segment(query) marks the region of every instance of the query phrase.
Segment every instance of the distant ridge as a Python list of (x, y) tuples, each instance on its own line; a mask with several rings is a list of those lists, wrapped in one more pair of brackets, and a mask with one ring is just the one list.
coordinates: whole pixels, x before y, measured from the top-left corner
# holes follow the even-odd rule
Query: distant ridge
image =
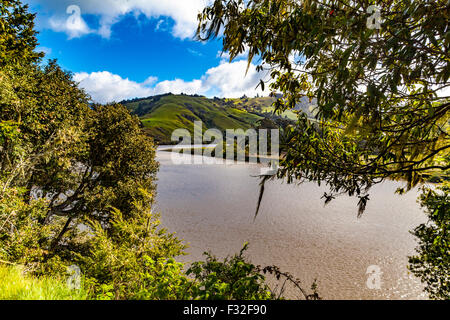
[[(120, 103), (125, 106), (133, 113), (139, 116), (147, 133), (159, 144), (171, 144), (171, 133), (176, 129), (183, 128), (189, 130), (192, 135), (194, 121), (202, 121), (204, 130), (214, 128), (224, 131), (228, 129), (236, 129), (240, 128), (245, 130), (258, 127), (264, 118), (274, 122), (285, 121), (294, 121), (297, 117), (295, 111), (288, 111), (280, 115), (273, 114), (274, 109), (272, 105), (276, 98), (266, 97), (249, 98), (244, 96), (238, 99), (218, 98), (206, 98), (205, 96), (180, 94), (176, 95), (170, 93), (150, 97), (125, 100)], [(306, 103), (300, 104), (296, 109), (301, 110), (312, 116), (312, 109), (308, 99)]]

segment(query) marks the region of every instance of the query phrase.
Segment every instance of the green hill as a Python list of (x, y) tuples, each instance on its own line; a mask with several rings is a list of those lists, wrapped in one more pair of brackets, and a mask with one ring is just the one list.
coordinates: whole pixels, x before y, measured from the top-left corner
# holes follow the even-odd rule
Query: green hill
[[(171, 144), (171, 133), (176, 129), (181, 128), (187, 129), (193, 134), (194, 121), (201, 121), (203, 124), (203, 130), (214, 128), (224, 131), (227, 129), (246, 129), (257, 127), (260, 120), (267, 118), (272, 120), (281, 119), (295, 120), (297, 116), (294, 111), (288, 111), (280, 115), (274, 115), (272, 104), (276, 98), (263, 97), (259, 98), (221, 99), (217, 98), (209, 99), (205, 97), (196, 95), (181, 95), (165, 94), (146, 98), (129, 100), (120, 102), (124, 105), (133, 113), (139, 116), (148, 134), (154, 138), (157, 143), (162, 144)], [(304, 107), (298, 108), (309, 112), (309, 104), (308, 108)]]

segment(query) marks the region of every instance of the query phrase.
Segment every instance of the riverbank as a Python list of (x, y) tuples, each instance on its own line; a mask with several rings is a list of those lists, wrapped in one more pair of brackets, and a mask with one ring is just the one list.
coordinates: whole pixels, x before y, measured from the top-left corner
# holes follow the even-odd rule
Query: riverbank
[[(208, 151), (206, 156), (210, 156), (214, 158), (223, 159), (227, 159), (226, 147), (221, 154), (217, 156), (214, 151), (217, 145), (191, 145), (187, 146), (173, 145), (162, 145), (157, 147), (157, 151), (181, 153), (189, 155), (194, 155), (199, 154), (204, 155), (206, 150)], [(245, 156), (243, 159), (239, 159), (238, 154), (236, 147), (233, 154), (233, 159), (229, 160), (248, 162), (246, 163), (262, 163), (266, 164), (271, 160), (281, 160), (281, 157), (278, 157), (267, 155), (264, 156), (255, 154), (251, 154), (245, 149)], [(424, 175), (426, 182), (434, 184), (438, 184), (446, 181), (450, 181), (450, 175), (446, 175), (439, 172), (427, 175)]]

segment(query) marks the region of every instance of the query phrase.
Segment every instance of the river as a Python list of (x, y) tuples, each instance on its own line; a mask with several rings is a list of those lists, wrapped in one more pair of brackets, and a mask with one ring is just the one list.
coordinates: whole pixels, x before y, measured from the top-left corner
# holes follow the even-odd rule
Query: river
[[(202, 252), (209, 250), (220, 258), (239, 252), (245, 242), (249, 242), (248, 258), (256, 265), (276, 265), (300, 279), (306, 288), (317, 278), (319, 294), (326, 299), (426, 299), (421, 282), (407, 271), (408, 255), (412, 255), (417, 244), (414, 236), (408, 232), (427, 220), (417, 201), (418, 191), (414, 190), (402, 196), (393, 193), (400, 183), (389, 181), (374, 187), (370, 193), (370, 200), (362, 218), (357, 219), (357, 199), (344, 196), (339, 197), (326, 206), (321, 198), (326, 189), (313, 183), (306, 183), (299, 185), (289, 185), (278, 180), (266, 183), (266, 190), (258, 217), (253, 221), (259, 189), (259, 179), (252, 177), (260, 173), (260, 165), (244, 163), (207, 165), (203, 164), (191, 164), (175, 165), (171, 160), (171, 152), (157, 151), (157, 159), (160, 163), (156, 210), (161, 213), (162, 224), (188, 244), (187, 255), (181, 259), (187, 263), (203, 259)], [(377, 275), (381, 281), (379, 289), (367, 284), (369, 266), (379, 266), (381, 273)], [(286, 293), (287, 298), (296, 299), (300, 295), (289, 287)]]

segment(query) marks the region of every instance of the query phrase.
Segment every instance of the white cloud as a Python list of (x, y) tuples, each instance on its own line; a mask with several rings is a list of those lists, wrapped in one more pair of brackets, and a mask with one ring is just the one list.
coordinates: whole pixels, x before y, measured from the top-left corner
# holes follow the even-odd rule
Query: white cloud
[(65, 32), (69, 37), (69, 39), (81, 37), (82, 36), (94, 32), (94, 31), (90, 29), (82, 17), (80, 7), (75, 5), (71, 5), (67, 7), (66, 12), (69, 16), (64, 18), (54, 16), (50, 18), (49, 22), (51, 29), (60, 32)]
[(140, 83), (126, 79), (106, 71), (100, 72), (94, 72), (89, 74), (84, 72), (74, 74), (74, 80), (80, 83), (80, 87), (86, 90), (95, 102), (104, 103), (139, 97), (145, 97), (160, 94), (169, 93), (178, 94), (182, 93), (189, 94), (198, 94), (210, 97), (216, 96), (220, 97), (235, 98), (245, 95), (252, 97), (258, 94), (262, 95), (269, 92), (262, 92), (260, 88), (256, 89), (263, 74), (257, 72), (255, 65), (251, 64), (246, 76), (247, 61), (237, 61), (231, 63), (223, 62), (218, 66), (210, 69), (199, 79), (195, 79), (191, 81), (185, 81), (181, 79), (169, 80), (157, 82), (157, 77), (150, 77), (145, 81)]
[(151, 76), (149, 77), (145, 80), (143, 84), (147, 86), (150, 86), (154, 84), (158, 81), (158, 77)]
[[(62, 31), (67, 33), (71, 37), (79, 37), (88, 33), (94, 32), (108, 39), (111, 34), (111, 27), (121, 19), (125, 14), (133, 14), (136, 16), (143, 14), (148, 18), (160, 19), (162, 17), (169, 17), (174, 20), (174, 25), (172, 29), (172, 34), (176, 37), (183, 39), (192, 37), (195, 33), (197, 25), (197, 15), (202, 9), (212, 2), (212, 0), (80, 0), (76, 1), (77, 6), (81, 9), (81, 19), (79, 24), (68, 26), (66, 22), (69, 17), (66, 12), (67, 8), (73, 4), (74, 0), (27, 0), (31, 3), (37, 4), (44, 10), (51, 12), (52, 16), (49, 21), (49, 27), (57, 31)], [(93, 30), (89, 29), (82, 18), (84, 14), (88, 14), (100, 16), (98, 30)], [(161, 26), (161, 19), (157, 26), (158, 30)]]
[(188, 94), (205, 94), (205, 90), (203, 86), (204, 85), (202, 80), (198, 80), (186, 81), (180, 79), (176, 79), (170, 81), (168, 80), (157, 83), (154, 89), (154, 94), (161, 94), (168, 93), (179, 94), (183, 93)]
[(205, 87), (210, 91), (216, 91), (216, 94), (221, 97), (236, 98), (244, 95), (251, 96), (255, 96), (257, 93), (262, 94), (260, 88), (256, 89), (260, 79), (264, 77), (264, 75), (256, 71), (256, 65), (251, 64), (246, 75), (246, 72), (248, 63), (244, 60), (232, 62), (233, 63), (222, 62), (219, 66), (209, 69), (203, 77)]
[(84, 72), (74, 74), (74, 81), (79, 82), (79, 86), (84, 89), (90, 94), (94, 102), (103, 103), (116, 101), (120, 101), (127, 98), (142, 97), (148, 96), (152, 94), (152, 90), (144, 84), (140, 84), (128, 79), (124, 79), (119, 76), (106, 71), (101, 72), (94, 72), (89, 74)]

